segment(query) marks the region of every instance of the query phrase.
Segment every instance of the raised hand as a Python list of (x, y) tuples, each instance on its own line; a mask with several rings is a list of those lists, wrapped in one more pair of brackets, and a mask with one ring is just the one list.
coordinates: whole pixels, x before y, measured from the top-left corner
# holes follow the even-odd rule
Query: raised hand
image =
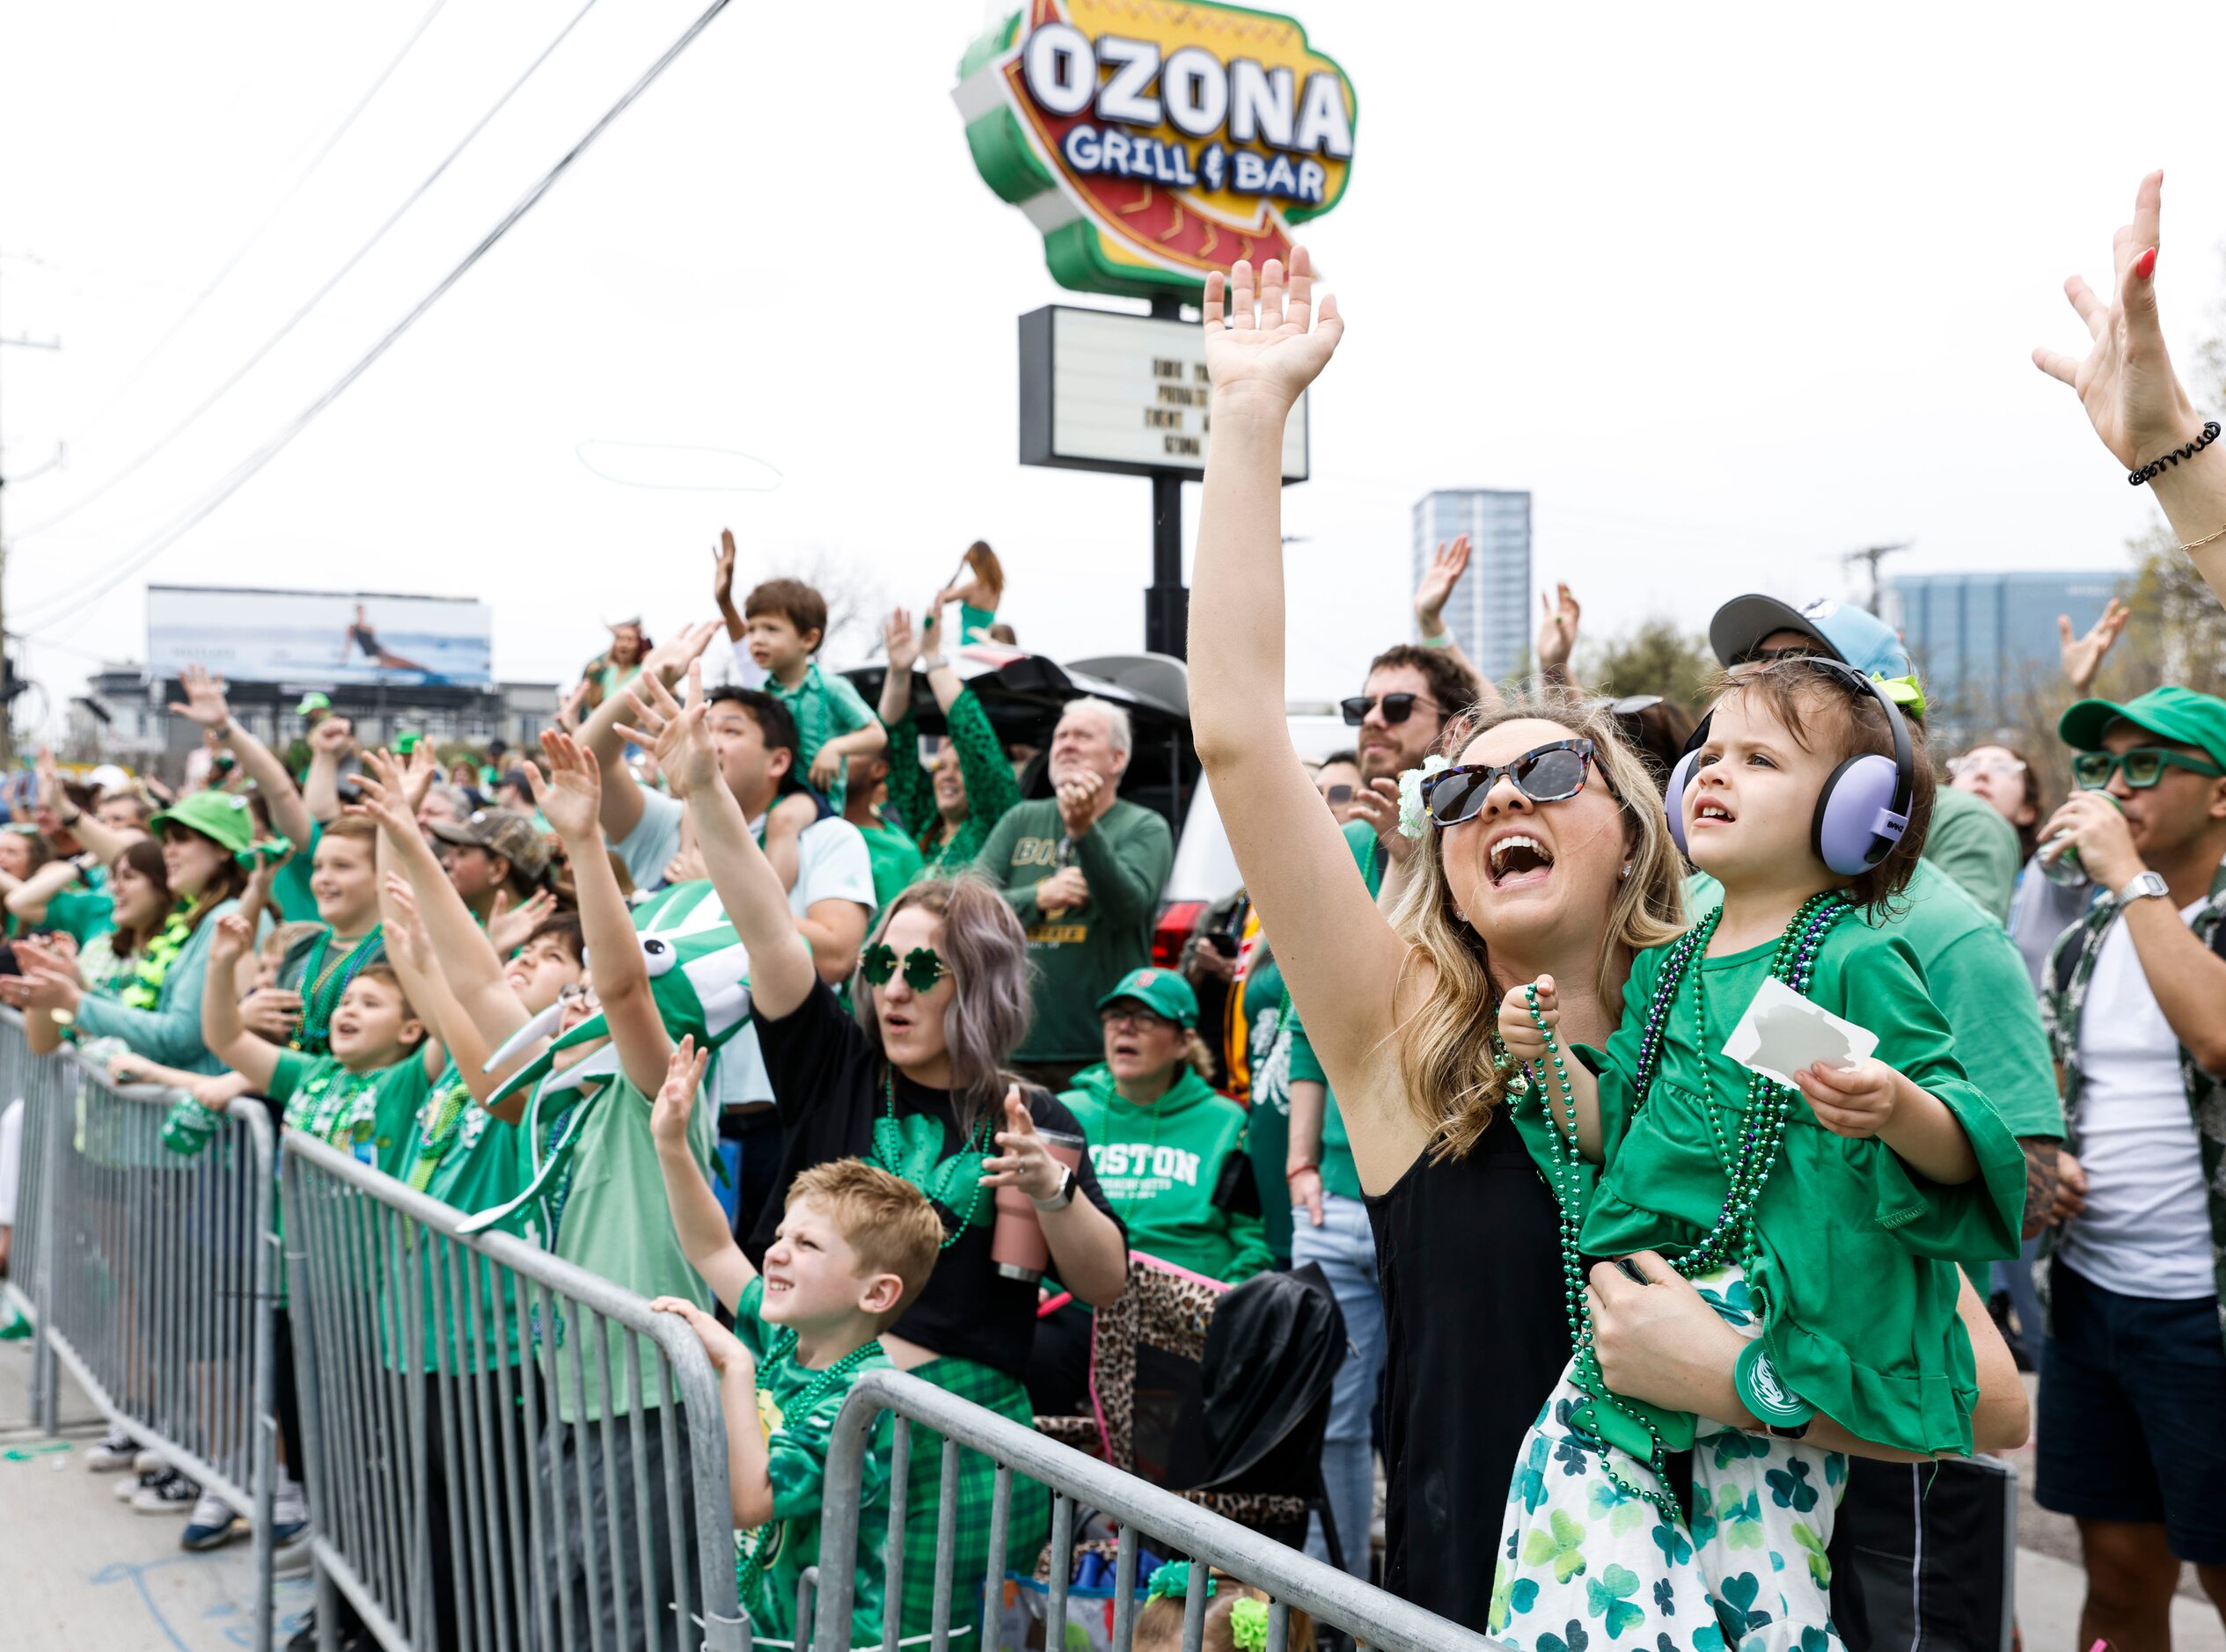
[(485, 932), (498, 954), (506, 957), (523, 945), (538, 925), (556, 912), (556, 896), (546, 888), (536, 890), (525, 902), (511, 910), (507, 900), (507, 892), (498, 892), (495, 909), (490, 915)]
[(1351, 805), (1354, 818), (1366, 821), (1375, 833), (1388, 859), (1404, 863), (1415, 851), (1418, 840), (1407, 837), (1399, 830), (1400, 806), (1398, 781), (1382, 776), (1354, 790)]
[(685, 1147), (688, 1129), (711, 1053), (707, 1047), (698, 1050), (692, 1035), (685, 1035), (670, 1055), (664, 1082), (654, 1100), (651, 1123), (652, 1135), (660, 1144)]
[(731, 529), (721, 529), (720, 545), (714, 550), (714, 603), (722, 608), (731, 603), (733, 582), (737, 557), (736, 545)]
[(1564, 582), (1556, 585), (1556, 598), (1550, 599), (1541, 591), (1541, 599), (1544, 615), (1536, 646), (1537, 664), (1541, 671), (1565, 669), (1575, 643), (1581, 618), (1581, 606)]
[(571, 735), (554, 729), (545, 729), (540, 739), (548, 770), (546, 778), (541, 767), (529, 761), (524, 766), (535, 805), (560, 838), (568, 844), (589, 842), (598, 835), (601, 788), (600, 770), (594, 754), (582, 747)]
[(1004, 1102), (1005, 1128), (993, 1137), (1002, 1154), (985, 1159), (980, 1183), (988, 1188), (1013, 1185), (1039, 1203), (1057, 1198), (1065, 1181), (1066, 1166), (1052, 1156), (1017, 1086), (1009, 1088)]
[(721, 629), (719, 621), (704, 621), (685, 627), (677, 635), (651, 649), (642, 662), (641, 676), (668, 685), (676, 683), (702, 654), (714, 635)]
[(211, 961), (229, 961), (236, 965), (253, 947), (253, 935), (246, 920), (235, 910), (217, 919), (209, 950)]
[(384, 891), (386, 912), (383, 931), (385, 944), (406, 968), (421, 976), (431, 975), (438, 966), (411, 885), (399, 874), (389, 873), (385, 878)]
[(883, 627), (884, 645), (890, 671), (909, 673), (920, 654), (919, 641), (908, 611), (901, 607), (892, 610)]
[(1449, 543), (1439, 542), (1432, 564), (1418, 584), (1414, 597), (1414, 608), (1421, 636), (1435, 637), (1442, 632), (1442, 612), (1468, 565), (1472, 552), (1471, 541), (1464, 533)]
[(306, 741), (312, 752), (328, 755), (336, 759), (346, 757), (354, 748), (352, 724), (344, 717), (327, 715), (309, 732)]
[(2060, 615), (2058, 622), (2062, 669), (2075, 693), (2083, 697), (2089, 691), (2103, 661), (2131, 616), (2131, 609), (2113, 596), (2094, 625), (2083, 635), (2076, 638), (2069, 615)]
[(2032, 353), (2036, 366), (2075, 390), (2098, 435), (2122, 467), (2129, 472), (2195, 439), (2202, 424), (2170, 363), (2156, 303), (2153, 275), (2158, 253), (2163, 172), (2143, 177), (2137, 189), (2132, 222), (2117, 229), (2113, 240), (2114, 274), (2107, 303), (2075, 274), (2064, 282), (2065, 294), (2090, 331), (2091, 347), (2083, 362), (2042, 347)]
[(188, 663), (180, 673), (180, 685), (187, 698), (184, 705), (173, 703), (167, 707), (172, 713), (185, 716), (212, 735), (218, 735), (229, 726), (231, 715), (225, 698), (223, 679), (209, 673), (203, 666)]
[(628, 700), (640, 720), (639, 726), (618, 725), (621, 735), (649, 749), (673, 796), (685, 800), (696, 787), (714, 785), (721, 778), (716, 757), (706, 727), (700, 665), (690, 664), (685, 703), (676, 700), (665, 684), (645, 673), (627, 689)]
[(1315, 313), (1310, 255), (1303, 246), (1292, 250), (1288, 281), (1280, 261), (1270, 259), (1258, 274), (1257, 293), (1250, 261), (1239, 259), (1226, 281), (1218, 271), (1207, 275), (1202, 308), (1212, 393), (1216, 401), (1256, 396), (1285, 413), (1327, 364), (1343, 334), (1343, 324), (1334, 296), (1324, 296)]
[(404, 805), (410, 779), (400, 761), (388, 752), (374, 749), (362, 753), (363, 772), (356, 778), (356, 787), (361, 801), (348, 806), (346, 812), (366, 815), (398, 842), (406, 842), (418, 835), (414, 811)]

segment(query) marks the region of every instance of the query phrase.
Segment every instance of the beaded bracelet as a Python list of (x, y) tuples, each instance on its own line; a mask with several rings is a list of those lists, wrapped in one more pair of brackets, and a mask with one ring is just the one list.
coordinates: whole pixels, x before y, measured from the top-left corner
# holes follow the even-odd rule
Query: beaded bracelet
[(2127, 480), (2131, 486), (2140, 486), (2150, 481), (2183, 460), (2191, 458), (2208, 446), (2221, 434), (2221, 427), (2215, 420), (2203, 424), (2199, 438), (2171, 451), (2146, 465), (2129, 472)]

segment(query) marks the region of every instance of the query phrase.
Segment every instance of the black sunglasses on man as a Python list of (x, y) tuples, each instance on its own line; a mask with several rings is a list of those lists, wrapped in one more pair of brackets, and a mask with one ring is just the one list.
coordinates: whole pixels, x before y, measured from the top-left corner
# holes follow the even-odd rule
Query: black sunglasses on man
[(1440, 709), (1435, 702), (1424, 696), (1402, 691), (1374, 698), (1364, 695), (1349, 698), (1339, 702), (1344, 723), (1357, 727), (1364, 723), (1370, 712), (1380, 705), (1385, 723), (1395, 725), (1406, 721), (1418, 705), (1432, 711)]

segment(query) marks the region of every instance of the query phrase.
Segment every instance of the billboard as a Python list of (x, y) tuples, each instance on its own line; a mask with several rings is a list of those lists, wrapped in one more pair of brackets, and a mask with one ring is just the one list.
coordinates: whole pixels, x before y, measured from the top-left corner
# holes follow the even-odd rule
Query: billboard
[(1206, 274), (1243, 259), (1288, 259), (1293, 229), (1333, 208), (1344, 191), (1352, 163), (1358, 99), (1338, 63), (1310, 45), (1303, 27), (1288, 17), (1202, 0), (1033, 0), (973, 43), (962, 60), (955, 94), (978, 171), (996, 194), (1023, 209), (1043, 235), (1051, 275), (1073, 291), (1195, 298)]
[(150, 585), (148, 588), (148, 664), (152, 676), (174, 678), (187, 663), (199, 663), (234, 682), (277, 682), (313, 686), (358, 685), (486, 687), (493, 685), (490, 609), (476, 599), (367, 593), (336, 593), (196, 586)]

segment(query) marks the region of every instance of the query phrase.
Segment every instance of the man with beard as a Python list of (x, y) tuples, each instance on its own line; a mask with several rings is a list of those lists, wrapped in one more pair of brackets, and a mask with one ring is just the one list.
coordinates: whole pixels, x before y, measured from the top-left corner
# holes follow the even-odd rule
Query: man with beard
[(1161, 890), (1173, 866), (1174, 844), (1168, 825), (1157, 813), (1117, 796), (1133, 746), (1129, 720), (1121, 707), (1087, 697), (1066, 705), (1053, 735), (1049, 768), (1056, 797), (1019, 803), (1005, 814), (984, 845), (974, 868), (1001, 888), (1026, 928), (1036, 973), (1033, 1026), (1014, 1057), (1021, 1077), (1056, 1093), (1070, 1086), (1073, 1073), (1102, 1058), (1102, 1034), (1095, 1005), (1133, 969), (1150, 965), (1152, 931)]

